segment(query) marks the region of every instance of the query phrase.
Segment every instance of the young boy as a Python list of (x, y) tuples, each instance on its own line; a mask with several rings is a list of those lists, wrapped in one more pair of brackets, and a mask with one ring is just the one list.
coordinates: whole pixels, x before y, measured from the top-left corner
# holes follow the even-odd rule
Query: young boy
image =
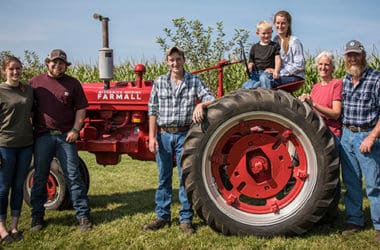
[(260, 21), (257, 25), (257, 29), (256, 33), (259, 37), (260, 41), (252, 46), (250, 51), (248, 67), (251, 77), (248, 81), (243, 84), (242, 88), (246, 89), (262, 87), (263, 88), (271, 88), (273, 79), (278, 79), (281, 65), (280, 50), (280, 44), (271, 41), (273, 31), (271, 23), (264, 21)]

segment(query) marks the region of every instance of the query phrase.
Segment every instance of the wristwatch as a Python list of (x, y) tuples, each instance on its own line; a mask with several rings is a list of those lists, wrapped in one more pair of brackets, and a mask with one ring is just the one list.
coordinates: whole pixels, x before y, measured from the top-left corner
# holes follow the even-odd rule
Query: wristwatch
[(74, 128), (72, 128), (71, 131), (77, 133), (75, 134), (79, 134), (80, 131), (78, 129)]

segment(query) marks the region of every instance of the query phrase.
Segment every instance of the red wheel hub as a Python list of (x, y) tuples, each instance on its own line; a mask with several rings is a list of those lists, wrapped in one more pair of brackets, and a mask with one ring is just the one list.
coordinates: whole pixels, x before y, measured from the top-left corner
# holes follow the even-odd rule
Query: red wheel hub
[(250, 161), (250, 165), (249, 163), (252, 172), (254, 173), (252, 174), (258, 174), (267, 170), (268, 170), (269, 166), (268, 162), (266, 158), (261, 156), (256, 156), (258, 157), (253, 157)]
[[(57, 193), (57, 186), (58, 188), (57, 182), (54, 177), (50, 174), (49, 173), (47, 184), (46, 182), (47, 194), (47, 200), (49, 201), (53, 200)], [(31, 177), (29, 183), (29, 187), (32, 188), (34, 181), (34, 177)]]
[[(253, 125), (252, 122), (244, 122), (232, 128), (224, 134), (218, 143), (211, 157), (212, 173), (218, 186), (219, 191), (226, 201), (226, 203), (242, 210), (252, 213), (276, 213), (296, 198), (307, 178), (305, 155), (302, 147), (290, 130), (270, 121), (256, 121)], [(294, 165), (292, 159), (293, 155), (289, 153), (289, 144), (293, 145), (300, 164)], [(255, 130), (250, 128), (258, 125), (264, 128), (264, 131), (256, 132), (250, 132)]]

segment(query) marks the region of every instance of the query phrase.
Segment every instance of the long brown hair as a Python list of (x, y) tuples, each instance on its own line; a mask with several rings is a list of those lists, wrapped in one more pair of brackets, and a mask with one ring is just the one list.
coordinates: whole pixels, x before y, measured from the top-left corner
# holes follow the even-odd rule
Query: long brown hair
[[(1, 64), (1, 71), (4, 75), (5, 76), (4, 72), (11, 62), (15, 62), (19, 64), (22, 70), (23, 66), (23, 65), (20, 59), (14, 56), (10, 55), (7, 55), (2, 59)], [(22, 82), (19, 82), (19, 87), (23, 93), (24, 91), (25, 93), (25, 87)]]
[(9, 64), (14, 61), (20, 64), (20, 65), (22, 69), (22, 62), (17, 57), (10, 55), (6, 55), (2, 60), (1, 64), (1, 68), (2, 72), (4, 72)]
[(289, 47), (289, 43), (290, 37), (292, 34), (291, 25), (292, 21), (292, 17), (291, 17), (290, 13), (284, 10), (280, 10), (282, 11), (278, 11), (274, 16), (274, 20), (273, 18), (274, 25), (276, 21), (276, 17), (279, 16), (284, 17), (287, 21), (289, 25), (288, 24), (288, 29), (286, 33), (285, 37), (282, 44), (283, 49), (285, 53), (285, 55), (288, 51)]

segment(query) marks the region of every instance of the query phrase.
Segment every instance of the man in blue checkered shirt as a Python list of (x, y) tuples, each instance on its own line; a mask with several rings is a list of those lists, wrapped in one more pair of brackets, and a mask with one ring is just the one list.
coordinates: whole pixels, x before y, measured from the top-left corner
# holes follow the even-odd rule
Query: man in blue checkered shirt
[(189, 236), (195, 232), (192, 223), (193, 211), (187, 197), (182, 181), (182, 170), (180, 161), (185, 137), (192, 122), (197, 123), (201, 122), (204, 117), (204, 108), (215, 100), (215, 98), (209, 89), (199, 77), (184, 70), (185, 58), (183, 50), (177, 47), (173, 47), (166, 52), (166, 61), (170, 70), (168, 74), (160, 76), (155, 80), (148, 105), (149, 109), (148, 113), (149, 117), (149, 150), (156, 154), (156, 158), (159, 174), (159, 182), (155, 197), (156, 209), (156, 219), (151, 223), (144, 225), (143, 229), (153, 231), (163, 228), (167, 225), (170, 226), (171, 222), (171, 213), (170, 208), (172, 200), (172, 187), (173, 161), (175, 155), (178, 170), (179, 188), (179, 199), (181, 203), (181, 208), (179, 214), (180, 229)]
[(343, 113), (342, 124), (343, 122), (343, 132), (341, 140), (341, 153), (343, 181), (346, 188), (346, 192), (344, 198), (347, 228), (341, 234), (345, 236), (350, 236), (364, 229), (364, 215), (362, 209), (363, 204), (362, 181), (362, 177), (364, 177), (367, 196), (370, 202), (370, 208), (372, 221), (376, 232), (375, 240), (380, 243), (380, 138), (380, 72), (373, 69), (368, 66), (366, 60), (366, 53), (362, 45), (359, 41), (353, 40), (346, 43), (344, 55), (346, 68), (348, 72), (343, 80), (343, 91), (342, 95)]

